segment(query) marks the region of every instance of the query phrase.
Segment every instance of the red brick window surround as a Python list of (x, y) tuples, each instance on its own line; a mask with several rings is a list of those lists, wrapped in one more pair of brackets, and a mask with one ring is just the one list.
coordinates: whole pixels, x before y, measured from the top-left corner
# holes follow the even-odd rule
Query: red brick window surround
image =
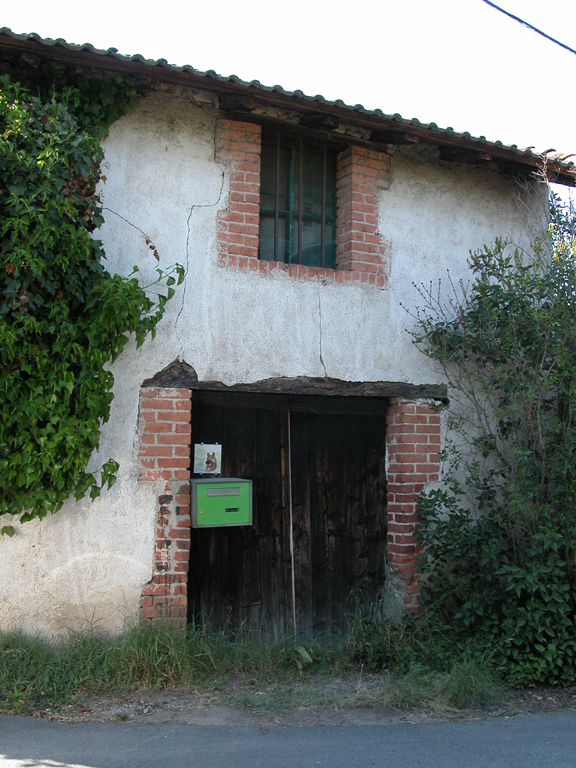
[(161, 488), (157, 501), (154, 562), (152, 578), (143, 588), (140, 605), (140, 615), (143, 620), (164, 619), (178, 626), (184, 626), (186, 622), (187, 602), (187, 578), (190, 544), (190, 491), (191, 391), (184, 388), (152, 388), (140, 389), (139, 433), (140, 437), (140, 480), (157, 482)]
[(379, 190), (387, 188), (390, 165), (390, 155), (367, 148), (351, 146), (339, 153), (337, 165), (337, 210), (336, 233), (337, 268), (333, 269), (263, 260), (258, 260), (258, 245), (260, 192), (261, 125), (225, 119), (218, 122), (215, 157), (230, 166), (230, 193), (228, 210), (219, 213), (217, 238), (218, 258), (220, 266), (238, 268), (264, 274), (284, 273), (293, 278), (331, 283), (356, 283), (385, 288), (388, 283), (389, 266), (386, 254), (387, 243), (378, 231), (378, 214), (377, 195)]
[(354, 275), (360, 275), (360, 282), (367, 282), (382, 287), (386, 286), (388, 274), (388, 261), (386, 257), (387, 243), (378, 231), (378, 190), (388, 188), (388, 175), (390, 168), (390, 155), (370, 149), (352, 146), (339, 154), (337, 168), (337, 232), (336, 236), (337, 266), (339, 270), (349, 271)]
[(229, 209), (218, 214), (218, 225), (217, 242), (219, 263), (224, 266), (236, 267), (258, 271), (258, 246), (260, 187), (261, 127), (255, 124), (221, 119), (218, 126), (216, 142), (216, 158), (227, 162), (231, 166)]

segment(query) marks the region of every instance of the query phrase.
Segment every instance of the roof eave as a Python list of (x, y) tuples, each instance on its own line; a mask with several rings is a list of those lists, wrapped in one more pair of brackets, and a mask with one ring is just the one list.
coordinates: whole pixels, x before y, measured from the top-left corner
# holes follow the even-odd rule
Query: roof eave
[(370, 111), (360, 106), (352, 107), (340, 102), (330, 102), (320, 97), (309, 97), (299, 92), (288, 93), (278, 86), (270, 88), (257, 83), (246, 83), (236, 78), (224, 78), (212, 72), (200, 72), (190, 67), (173, 67), (162, 60), (155, 62), (149, 61), (140, 56), (127, 57), (119, 55), (115, 48), (100, 53), (91, 45), (71, 46), (63, 40), (47, 41), (36, 35), (19, 36), (3, 28), (0, 32), (0, 48), (18, 50), (38, 57), (114, 73), (124, 73), (143, 77), (151, 86), (160, 83), (194, 87), (220, 95), (235, 94), (248, 96), (256, 100), (259, 104), (306, 114), (314, 113), (335, 116), (346, 122), (371, 131), (401, 131), (419, 141), (455, 150), (467, 150), (484, 153), (485, 159), (509, 163), (513, 166), (526, 166), (530, 170), (542, 170), (544, 166), (549, 179), (555, 182), (576, 187), (576, 168), (573, 163), (559, 162), (552, 157), (545, 158), (529, 150), (523, 150), (497, 142), (490, 142), (483, 137), (476, 138), (466, 133), (460, 134), (450, 129), (442, 129), (434, 124), (425, 125), (416, 120), (408, 120), (398, 115), (386, 115), (378, 110)]

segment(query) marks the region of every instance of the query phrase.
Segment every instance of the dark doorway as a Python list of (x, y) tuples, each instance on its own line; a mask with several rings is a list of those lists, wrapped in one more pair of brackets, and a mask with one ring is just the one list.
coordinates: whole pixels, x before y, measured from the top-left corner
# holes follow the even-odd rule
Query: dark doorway
[[(375, 598), (383, 586), (385, 575), (386, 510), (385, 465), (385, 399), (373, 398), (266, 395), (204, 391), (192, 392), (192, 443), (218, 443), (222, 445), (222, 476), (248, 478), (254, 481), (254, 523), (252, 527), (192, 529), (189, 580), (189, 620), (206, 621), (218, 629), (245, 626), (259, 629), (278, 639), (293, 632), (292, 576), (294, 572), (298, 636), (306, 637), (325, 631), (344, 631), (347, 613), (359, 602)], [(293, 564), (290, 549), (290, 489), (292, 498)]]

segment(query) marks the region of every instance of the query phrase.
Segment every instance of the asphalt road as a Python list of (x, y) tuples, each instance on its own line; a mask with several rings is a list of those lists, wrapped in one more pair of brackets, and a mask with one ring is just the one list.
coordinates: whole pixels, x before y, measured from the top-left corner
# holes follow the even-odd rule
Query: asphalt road
[(565, 712), (529, 715), (512, 718), (454, 723), (399, 724), (362, 726), (264, 727), (177, 725), (155, 725), (139, 723), (65, 723), (11, 716), (0, 716), (0, 768), (74, 767), (105, 768), (322, 768), (569, 768), (576, 768), (576, 712)]

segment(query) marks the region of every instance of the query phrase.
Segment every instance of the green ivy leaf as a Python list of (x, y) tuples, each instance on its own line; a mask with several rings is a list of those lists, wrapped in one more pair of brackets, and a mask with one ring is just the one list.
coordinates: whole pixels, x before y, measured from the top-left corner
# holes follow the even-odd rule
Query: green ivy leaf
[[(132, 333), (140, 345), (154, 331), (174, 290), (171, 286), (182, 273), (180, 265), (158, 273), (157, 281), (143, 287), (134, 276), (112, 275), (105, 270), (103, 245), (93, 234), (104, 220), (96, 191), (103, 156), (101, 143), (111, 123), (131, 108), (137, 95), (132, 81), (117, 77), (90, 80), (79, 74), (42, 71), (31, 90), (1, 75), (0, 108), (0, 200), (0, 394), (0, 514), (17, 515), (22, 523), (56, 512), (70, 495), (95, 497), (115, 482), (118, 464), (110, 459), (99, 472), (85, 472), (91, 454), (99, 447), (100, 427), (109, 417), (114, 379), (107, 366), (118, 357)], [(9, 536), (10, 525), (1, 529)]]

